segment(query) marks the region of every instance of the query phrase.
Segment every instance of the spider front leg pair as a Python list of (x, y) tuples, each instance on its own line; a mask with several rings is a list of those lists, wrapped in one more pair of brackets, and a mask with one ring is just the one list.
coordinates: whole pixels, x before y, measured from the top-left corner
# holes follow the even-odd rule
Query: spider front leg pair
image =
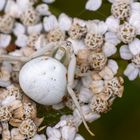
[(45, 54), (46, 53), (48, 53), (49, 56), (51, 51), (52, 52), (53, 49), (54, 51), (57, 47), (56, 46), (60, 44), (56, 43), (58, 44), (54, 43), (50, 43), (48, 44), (43, 48), (39, 50), (38, 50), (32, 55), (28, 57), (23, 56), (19, 56), (5, 55), (0, 55), (0, 61), (10, 61), (10, 62), (14, 61), (18, 61), (24, 64), (24, 63), (28, 62), (33, 59), (41, 56)]
[(68, 81), (67, 88), (68, 92), (71, 97), (73, 101), (81, 116), (81, 118), (85, 127), (89, 133), (93, 136), (95, 135), (90, 131), (90, 130), (86, 122), (83, 114), (81, 110), (81, 108), (78, 101), (77, 100), (77, 99), (73, 90), (74, 76), (75, 75), (76, 61), (76, 60), (74, 53), (71, 57), (71, 60), (68, 67)]
[[(75, 72), (76, 62), (76, 58), (74, 54), (73, 49), (70, 42), (65, 42), (61, 43), (51, 43), (49, 44), (45, 47), (39, 50), (31, 56), (29, 58), (25, 57), (20, 57), (6, 56), (1, 56), (0, 59), (12, 61), (20, 61), (26, 64), (21, 68), (21, 70), (19, 76), (19, 82), (21, 87), (25, 94), (35, 101), (41, 104), (46, 105), (54, 105), (60, 103), (65, 95), (66, 95), (67, 90), (73, 100), (75, 105), (77, 108), (81, 116), (81, 118), (86, 128), (91, 135), (95, 135), (89, 130), (89, 128), (86, 122), (80, 106), (73, 90), (73, 85)], [(47, 57), (45, 54), (48, 53)], [(64, 64), (61, 63), (63, 62)], [(65, 76), (68, 75), (67, 77)]]

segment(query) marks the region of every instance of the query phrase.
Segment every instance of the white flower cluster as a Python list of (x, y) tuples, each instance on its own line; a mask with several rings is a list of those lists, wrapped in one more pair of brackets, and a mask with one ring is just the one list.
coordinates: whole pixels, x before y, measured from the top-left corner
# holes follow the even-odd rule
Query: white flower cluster
[[(30, 100), (27, 96), (23, 95), (23, 94), (19, 86), (17, 85), (11, 85), (4, 89), (0, 88), (0, 127), (2, 131), (0, 133), (2, 135), (2, 139), (5, 140), (3, 139), (11, 140), (9, 139), (16, 140), (24, 140), (33, 137), (33, 140), (39, 140), (34, 138), (38, 136), (37, 131), (37, 129), (42, 122), (44, 120), (41, 118), (37, 118), (37, 115), (36, 104)], [(9, 127), (12, 126), (12, 129)], [(40, 135), (43, 136), (42, 138), (46, 136)], [(44, 140), (46, 139), (42, 139), (40, 140)]]
[[(46, 140), (46, 135), (37, 135), (37, 129), (41, 120), (36, 123), (32, 120), (36, 119), (36, 111), (32, 105), (25, 100), (23, 98), (12, 85), (18, 84), (19, 72), (23, 65), (20, 61), (17, 61), (16, 57), (25, 58), (35, 54), (50, 43), (69, 42), (73, 48), (72, 47), (72, 52), (76, 59), (76, 66), (73, 89), (76, 97), (80, 105), (81, 111), (86, 121), (91, 123), (100, 117), (102, 113), (109, 111), (116, 97), (122, 97), (124, 88), (124, 82), (122, 78), (116, 75), (119, 68), (116, 61), (110, 58), (113, 55), (117, 52), (117, 46), (121, 43), (126, 44), (120, 47), (120, 57), (126, 60), (131, 60), (131, 63), (127, 67), (124, 73), (130, 80), (134, 80), (140, 73), (140, 41), (138, 37), (140, 34), (140, 2), (135, 2), (132, 0), (109, 0), (112, 4), (111, 11), (112, 15), (108, 17), (105, 21), (95, 20), (90, 20), (86, 21), (78, 18), (72, 18), (63, 13), (60, 14), (58, 18), (50, 12), (48, 4), (54, 2), (54, 0), (43, 0), (39, 5), (37, 0), (0, 0), (0, 11), (5, 12), (0, 18), (0, 60), (2, 59), (0, 70), (0, 85), (1, 89), (0, 93), (0, 119), (3, 138), (17, 140), (17, 139), (42, 140)], [(48, 137), (48, 140), (85, 140), (82, 136), (78, 134), (78, 128), (83, 121), (80, 112), (76, 107), (72, 99), (67, 95), (65, 100), (58, 104), (51, 106), (56, 110), (61, 109), (65, 106), (69, 107), (73, 112), (74, 115), (62, 116), (60, 122), (53, 127), (47, 127), (46, 133)], [(88, 0), (86, 4), (86, 9), (95, 11), (100, 8), (103, 0)], [(2, 58), (6, 53), (8, 57), (3, 62)], [(16, 128), (9, 131), (9, 124)], [(14, 55), (15, 61), (10, 62), (8, 59), (13, 58)], [(19, 105), (17, 109), (17, 104)]]
[[(134, 80), (140, 73), (140, 65), (139, 67), (140, 61), (139, 63), (140, 57), (139, 59), (140, 51), (139, 47), (140, 45), (140, 41), (138, 37), (140, 34), (140, 3), (133, 0), (110, 0), (108, 1), (112, 3), (111, 11), (112, 15), (106, 19), (106, 24), (108, 24), (110, 34), (109, 32), (108, 34), (112, 35), (112, 38), (118, 38), (118, 43), (120, 43), (121, 42), (125, 44), (120, 48), (120, 55), (122, 59), (126, 60), (130, 60), (131, 62), (127, 67), (124, 73), (129, 79), (130, 80)], [(86, 9), (95, 11), (96, 10), (101, 7), (101, 0), (88, 0), (88, 1), (86, 4)]]
[(47, 127), (46, 131), (48, 138), (48, 140), (63, 140), (61, 139), (70, 140), (85, 140), (81, 135), (77, 133), (79, 125), (79, 118), (78, 120), (77, 116), (73, 116), (71, 115), (65, 116), (66, 115), (62, 116), (60, 121), (53, 127)]
[(118, 0), (114, 0), (116, 1), (112, 1), (112, 6), (111, 13), (112, 11), (112, 16), (108, 17), (106, 21), (106, 22), (109, 26), (110, 31), (117, 35), (118, 38), (124, 45), (121, 46), (120, 51), (120, 55), (122, 59), (126, 60), (130, 60), (131, 62), (127, 67), (124, 73), (129, 79), (130, 80), (134, 80), (138, 76), (140, 72), (139, 73), (140, 55), (140, 41), (138, 37), (140, 34), (140, 2), (135, 2), (132, 0), (123, 0), (125, 1)]

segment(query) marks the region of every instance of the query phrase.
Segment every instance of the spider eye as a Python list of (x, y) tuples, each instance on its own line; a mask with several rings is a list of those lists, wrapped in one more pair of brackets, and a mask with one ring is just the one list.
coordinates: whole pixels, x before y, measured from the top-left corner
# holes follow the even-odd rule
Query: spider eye
[(66, 46), (71, 47), (72, 43), (70, 41), (66, 41)]

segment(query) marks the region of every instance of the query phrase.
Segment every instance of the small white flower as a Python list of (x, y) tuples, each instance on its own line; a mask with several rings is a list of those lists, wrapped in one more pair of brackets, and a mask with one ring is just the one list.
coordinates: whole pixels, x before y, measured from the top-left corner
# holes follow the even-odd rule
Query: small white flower
[(124, 72), (124, 76), (125, 74), (129, 79), (130, 80), (135, 80), (140, 72), (140, 50), (139, 48), (140, 44), (140, 40), (136, 38), (135, 40), (131, 42), (127, 47), (127, 45), (123, 45), (120, 49), (120, 54), (121, 58), (122, 58), (126, 60), (131, 60), (131, 63), (129, 64), (128, 65)]
[(118, 36), (120, 40), (124, 43), (129, 43), (133, 41), (136, 36), (136, 28), (129, 23), (127, 22), (123, 23), (125, 24), (120, 25), (119, 31), (118, 32)]
[[(85, 43), (86, 47), (87, 47), (92, 50), (98, 51), (99, 49), (103, 51), (107, 58), (108, 57), (109, 57), (116, 53), (117, 49), (116, 47), (120, 42), (116, 33), (118, 31), (119, 27), (119, 20), (118, 20), (113, 17), (109, 17), (106, 21), (106, 22), (101, 21), (97, 20), (89, 21), (87, 23), (88, 33), (85, 38)], [(111, 23), (112, 27), (110, 25)], [(115, 21), (115, 25), (114, 23)]]
[(98, 10), (101, 6), (102, 4), (102, 0), (88, 0), (85, 7), (87, 10), (94, 11)]
[(8, 14), (4, 14), (3, 16), (0, 16), (0, 32), (5, 33), (11, 33), (14, 26), (15, 20), (15, 19)]
[(50, 32), (48, 34), (48, 40), (60, 40), (58, 39), (63, 40), (65, 37), (65, 31), (68, 31), (71, 25), (72, 21), (72, 19), (65, 14), (63, 13), (61, 14), (60, 15), (58, 19), (53, 15), (48, 16), (50, 17), (45, 17), (43, 20), (43, 25), (46, 32)]
[(40, 21), (40, 16), (38, 12), (32, 7), (31, 7), (27, 9), (23, 12), (22, 13), (20, 17), (20, 21), (26, 26), (31, 26), (39, 23)]
[(82, 38), (86, 35), (87, 31), (87, 26), (85, 21), (80, 19), (74, 18), (69, 30), (68, 29), (68, 33), (71, 39), (76, 40), (78, 40)]
[(117, 1), (114, 1), (111, 8), (111, 12), (114, 17), (120, 19), (120, 20), (124, 20), (129, 17), (131, 9), (130, 6), (131, 4), (132, 3), (127, 0), (122, 0), (124, 1), (119, 0), (115, 0)]
[(135, 2), (135, 0), (107, 0), (112, 3), (112, 6), (111, 11), (113, 16), (121, 20), (124, 20), (122, 19), (126, 20), (130, 17), (128, 16), (132, 16), (134, 14), (139, 14), (140, 12), (140, 4), (139, 2)]

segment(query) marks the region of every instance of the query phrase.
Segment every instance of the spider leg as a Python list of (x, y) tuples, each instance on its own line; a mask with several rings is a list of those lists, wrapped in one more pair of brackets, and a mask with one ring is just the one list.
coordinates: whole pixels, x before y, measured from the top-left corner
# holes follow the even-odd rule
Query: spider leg
[(78, 101), (77, 100), (77, 99), (74, 92), (72, 88), (73, 88), (74, 78), (76, 64), (76, 60), (75, 55), (72, 55), (71, 58), (68, 69), (68, 82), (67, 89), (69, 94), (73, 100), (73, 101), (79, 112), (81, 116), (81, 118), (85, 127), (89, 133), (93, 136), (94, 136), (94, 135), (89, 128), (86, 122), (83, 114), (81, 110), (81, 108)]
[(26, 62), (28, 58), (28, 57), (17, 56), (7, 55), (0, 55), (0, 61), (11, 61), (9, 62), (14, 61)]
[(19, 56), (4, 55), (0, 55), (0, 61), (5, 61), (3, 60), (10, 61), (19, 61), (25, 63), (29, 61), (34, 58), (38, 57), (45, 54), (46, 53), (50, 53), (51, 50), (51, 52), (57, 48), (58, 44), (59, 43), (48, 43), (45, 47), (37, 51), (29, 57)]

